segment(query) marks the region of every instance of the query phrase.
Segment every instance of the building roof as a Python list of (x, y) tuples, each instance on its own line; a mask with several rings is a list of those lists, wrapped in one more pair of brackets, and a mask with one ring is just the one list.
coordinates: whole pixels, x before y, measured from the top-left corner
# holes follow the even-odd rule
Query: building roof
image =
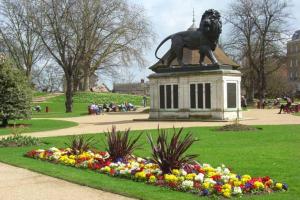
[(295, 40), (299, 40), (300, 38), (300, 30), (298, 30), (293, 34), (292, 38), (293, 42)]

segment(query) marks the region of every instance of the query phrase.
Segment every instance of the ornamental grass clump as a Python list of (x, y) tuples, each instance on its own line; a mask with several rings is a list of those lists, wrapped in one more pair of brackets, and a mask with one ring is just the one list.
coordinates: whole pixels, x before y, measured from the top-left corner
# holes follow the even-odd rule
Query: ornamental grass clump
[(180, 169), (184, 164), (191, 163), (198, 155), (195, 154), (185, 155), (184, 154), (194, 142), (198, 141), (198, 139), (194, 138), (190, 132), (186, 134), (182, 139), (181, 136), (183, 129), (182, 127), (177, 133), (175, 128), (173, 128), (173, 135), (171, 138), (170, 142), (168, 142), (168, 130), (158, 130), (159, 135), (158, 136), (156, 143), (153, 140), (151, 135), (147, 135), (149, 141), (152, 149), (152, 157), (151, 161), (157, 164), (161, 169), (163, 174), (168, 174), (172, 172), (172, 169)]
[(112, 126), (112, 128), (111, 132), (109, 132), (105, 133), (106, 137), (106, 150), (109, 154), (112, 160), (115, 161), (126, 161), (128, 157), (132, 155), (133, 151), (141, 146), (142, 145), (137, 143), (140, 138), (142, 134), (141, 132), (137, 137), (133, 138), (134, 137), (129, 137), (130, 133), (130, 129), (126, 129), (124, 132), (118, 131), (117, 131), (115, 126)]
[(74, 136), (70, 139), (70, 143), (66, 143), (67, 146), (71, 149), (73, 154), (75, 155), (79, 155), (86, 151), (90, 150), (90, 149), (95, 143), (95, 141), (93, 137), (88, 137), (81, 135), (79, 136)]
[(12, 135), (1, 139), (0, 142), (0, 147), (17, 147), (30, 146), (39, 145), (41, 142), (39, 138), (28, 136), (24, 136), (20, 134), (26, 129), (20, 128), (16, 128), (15, 126), (12, 130)]

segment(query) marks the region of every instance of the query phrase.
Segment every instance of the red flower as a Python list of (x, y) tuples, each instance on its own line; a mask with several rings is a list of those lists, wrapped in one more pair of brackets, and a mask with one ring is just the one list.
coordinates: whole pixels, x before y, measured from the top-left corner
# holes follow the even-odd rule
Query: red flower
[(219, 175), (215, 175), (211, 177), (214, 181), (216, 181), (221, 179), (221, 176)]
[(198, 181), (194, 181), (194, 188), (199, 189), (201, 189), (201, 183)]
[(222, 190), (222, 189), (221, 185), (216, 184), (215, 183), (214, 188), (219, 194)]
[(268, 176), (266, 176), (262, 178), (263, 183), (264, 183), (270, 180), (270, 177)]
[(111, 176), (115, 175), (116, 171), (113, 169), (110, 170), (110, 175), (113, 175)]

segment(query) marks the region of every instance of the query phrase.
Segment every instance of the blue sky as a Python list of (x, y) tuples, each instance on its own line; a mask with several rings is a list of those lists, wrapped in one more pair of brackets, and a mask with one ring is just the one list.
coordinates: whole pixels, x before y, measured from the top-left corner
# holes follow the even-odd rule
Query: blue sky
[[(235, 0), (129, 0), (136, 4), (140, 5), (144, 7), (146, 12), (145, 14), (149, 20), (152, 24), (153, 29), (156, 34), (155, 41), (151, 47), (146, 52), (147, 65), (143, 69), (139, 69), (136, 67), (129, 69), (131, 75), (134, 75), (134, 80), (138, 81), (143, 78), (146, 78), (152, 71), (146, 69), (157, 61), (154, 55), (154, 52), (157, 46), (164, 38), (173, 33), (185, 30), (192, 24), (192, 13), (194, 8), (195, 14), (196, 23), (197, 27), (204, 11), (208, 9), (213, 8), (220, 11), (221, 14), (225, 12), (230, 2)], [(300, 0), (290, 0), (289, 2), (292, 6), (289, 8), (294, 18), (290, 20), (291, 29), (294, 30), (300, 29)], [(165, 43), (164, 47), (159, 50), (159, 55), (163, 55), (167, 51), (170, 46), (170, 43)], [(222, 37), (227, 37), (226, 24), (223, 29)]]

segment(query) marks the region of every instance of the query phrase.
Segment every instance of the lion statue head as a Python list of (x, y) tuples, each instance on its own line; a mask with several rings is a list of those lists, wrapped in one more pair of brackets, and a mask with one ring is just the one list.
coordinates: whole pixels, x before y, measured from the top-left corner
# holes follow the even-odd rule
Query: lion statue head
[(216, 46), (218, 42), (219, 37), (222, 31), (222, 26), (221, 17), (220, 13), (217, 10), (211, 9), (207, 10), (206, 10), (204, 14), (202, 16), (199, 29), (198, 30), (202, 32), (209, 41), (215, 46), (212, 50), (214, 50)]

